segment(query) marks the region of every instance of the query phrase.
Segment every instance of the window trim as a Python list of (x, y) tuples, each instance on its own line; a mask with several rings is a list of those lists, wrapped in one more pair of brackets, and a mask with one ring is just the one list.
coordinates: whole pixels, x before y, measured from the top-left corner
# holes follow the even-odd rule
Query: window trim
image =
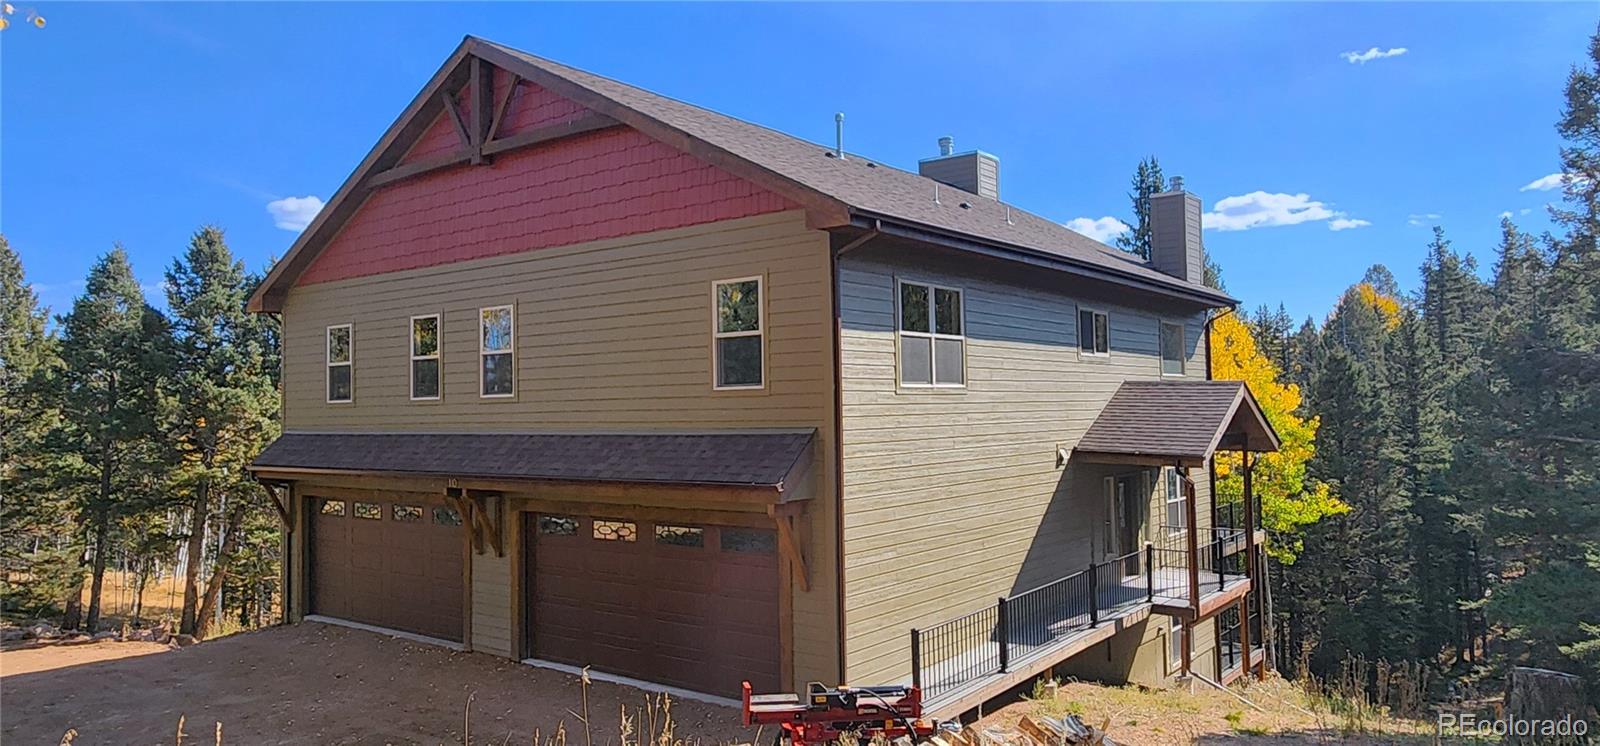
[[(329, 325), (325, 329), (325, 344), (324, 348), (325, 368), (325, 383), (324, 387), (325, 403), (332, 404), (352, 404), (354, 400), (354, 373), (353, 369), (354, 351), (354, 345), (353, 322)], [(350, 393), (349, 398), (341, 400), (331, 399), (331, 374), (334, 367), (347, 367), (350, 372)], [(348, 332), (347, 345), (349, 353), (349, 360), (337, 363), (332, 360), (331, 339), (333, 330), (342, 328)]]
[[(764, 274), (745, 277), (713, 280), (710, 285), (711, 308), (710, 319), (712, 336), (711, 349), (711, 383), (714, 391), (750, 391), (765, 390), (768, 377), (768, 346), (765, 336), (767, 325), (766, 303), (767, 299)], [(720, 384), (720, 350), (719, 339), (736, 338), (754, 336), (761, 338), (761, 381), (757, 384), (744, 384), (726, 385)], [(721, 332), (719, 326), (719, 303), (718, 290), (720, 286), (750, 281), (757, 282), (758, 306), (758, 325), (755, 331)]]
[[(1076, 310), (1074, 322), (1078, 339), (1077, 349), (1080, 356), (1096, 358), (1107, 358), (1111, 356), (1109, 312), (1100, 307), (1078, 304)], [(1081, 317), (1084, 312), (1088, 312), (1105, 319), (1106, 335), (1105, 333), (1106, 350), (1102, 352), (1098, 351), (1092, 338), (1088, 350), (1083, 348)], [(1096, 326), (1091, 319), (1091, 330)]]
[[(1157, 358), (1160, 374), (1165, 377), (1187, 377), (1187, 360), (1184, 354), (1187, 338), (1187, 327), (1186, 323), (1158, 319), (1158, 336), (1157, 340), (1158, 350)], [(1165, 368), (1166, 359), (1164, 355), (1165, 351), (1162, 341), (1162, 335), (1167, 327), (1177, 328), (1179, 356), (1177, 360), (1179, 368), (1177, 373), (1168, 373)]]
[[(414, 315), (409, 318), (406, 342), (408, 350), (408, 385), (410, 401), (442, 401), (443, 383), (442, 350), (442, 313), (435, 312), (431, 314)], [(420, 397), (416, 395), (415, 363), (422, 360), (437, 360), (438, 378), (436, 395), (428, 397)], [(436, 349), (433, 355), (416, 356), (414, 345), (415, 325), (418, 320), (431, 318), (435, 321), (436, 335)]]
[[(1187, 502), (1188, 496), (1184, 490), (1184, 478), (1174, 466), (1163, 467), (1166, 472), (1163, 476), (1165, 488), (1163, 508), (1165, 513), (1164, 518), (1170, 517), (1170, 509), (1173, 504), (1183, 504)], [(1167, 530), (1168, 537), (1181, 535), (1187, 531), (1188, 512), (1186, 507), (1181, 510), (1179, 514), (1184, 524), (1174, 527), (1168, 521)], [(1175, 500), (1173, 496), (1175, 492), (1178, 496)], [(1172, 488), (1176, 483), (1176, 491)]]
[[(959, 390), (966, 389), (968, 377), (967, 343), (965, 314), (967, 307), (964, 288), (940, 284), (909, 277), (896, 277), (894, 289), (894, 317), (896, 360), (894, 375), (897, 388)], [(906, 284), (923, 286), (929, 289), (928, 308), (929, 333), (902, 330), (903, 318), (901, 303), (903, 288)], [(905, 383), (902, 369), (904, 358), (902, 340), (907, 336), (918, 339), (929, 339), (930, 383)], [(937, 343), (940, 339), (960, 341), (962, 345), (961, 356), (961, 383), (939, 383), (937, 375)], [(936, 290), (944, 290), (956, 293), (959, 299), (961, 335), (942, 334), (937, 332), (937, 311)]]
[[(516, 376), (518, 371), (515, 336), (516, 330), (516, 310), (515, 303), (479, 307), (477, 317), (479, 328), (477, 335), (480, 349), (479, 366), (476, 372), (479, 384), (479, 394), (481, 399), (514, 399), (517, 394)], [(510, 356), (512, 368), (511, 373), (512, 389), (509, 393), (499, 394), (490, 394), (485, 392), (484, 361), (491, 354), (497, 355), (505, 354)], [(484, 346), (484, 312), (501, 309), (509, 310), (510, 330), (508, 335), (509, 345), (505, 350), (487, 351)]]

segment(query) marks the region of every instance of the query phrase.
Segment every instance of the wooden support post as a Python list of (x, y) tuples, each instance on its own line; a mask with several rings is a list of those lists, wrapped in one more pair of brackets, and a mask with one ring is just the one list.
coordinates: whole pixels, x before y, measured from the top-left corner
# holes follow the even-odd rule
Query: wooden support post
[[(1200, 606), (1200, 594), (1197, 514), (1196, 500), (1197, 496), (1192, 479), (1178, 466), (1182, 480), (1182, 488), (1186, 493), (1187, 525), (1187, 548), (1190, 592), (1189, 597), (1190, 605), (1194, 612), (1194, 618), (1198, 618)], [(1186, 641), (1188, 627), (1186, 626)], [(1185, 659), (1188, 655), (1186, 648)]]
[(469, 132), (462, 118), (453, 93), (446, 89), (439, 89), (440, 102), (453, 125), (463, 150), (469, 151), (473, 149)]
[(1240, 624), (1238, 638), (1241, 649), (1241, 675), (1248, 675), (1253, 667), (1252, 662), (1249, 628), (1249, 599), (1248, 595), (1239, 599), (1237, 606)]
[(477, 57), (472, 57), (471, 64), (469, 86), (470, 116), (469, 144), (472, 164), (481, 164), (485, 162), (482, 147), (487, 139), (487, 135), (493, 116), (493, 91), (494, 67)]
[(502, 71), (508, 78), (505, 95), (501, 99), (496, 109), (485, 137), (485, 142), (493, 141), (497, 135), (505, 116), (522, 80), (519, 76), (513, 73)]
[(793, 571), (793, 581), (802, 592), (809, 592), (810, 588), (808, 567), (799, 537), (800, 532), (796, 525), (801, 508), (796, 503), (769, 505), (768, 512), (774, 521), (780, 549), (791, 564)]
[(1245, 568), (1246, 576), (1253, 580), (1254, 566), (1254, 549), (1255, 515), (1252, 475), (1254, 463), (1249, 451), (1242, 451), (1243, 473), (1243, 499), (1245, 539), (1244, 545), (1246, 554)]

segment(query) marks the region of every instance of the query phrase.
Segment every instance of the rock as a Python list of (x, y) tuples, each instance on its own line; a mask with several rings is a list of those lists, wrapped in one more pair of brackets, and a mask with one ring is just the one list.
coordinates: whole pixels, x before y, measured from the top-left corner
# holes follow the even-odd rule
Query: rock
[(119, 633), (115, 631), (104, 631), (96, 633), (91, 636), (91, 640), (95, 641), (112, 640), (117, 640), (119, 637)]
[(192, 645), (197, 644), (198, 640), (191, 635), (181, 633), (172, 636), (172, 642), (181, 647), (191, 646)]
[(8, 642), (26, 639), (32, 637), (28, 629), (17, 627), (7, 627), (0, 630), (0, 642)]
[(45, 623), (39, 623), (28, 628), (28, 632), (31, 637), (39, 639), (54, 639), (62, 636), (61, 630), (52, 625)]

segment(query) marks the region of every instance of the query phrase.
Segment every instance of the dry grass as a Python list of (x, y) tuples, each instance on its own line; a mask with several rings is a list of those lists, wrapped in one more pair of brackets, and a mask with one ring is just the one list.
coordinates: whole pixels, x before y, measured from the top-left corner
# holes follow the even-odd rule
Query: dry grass
[[(106, 570), (102, 592), (102, 629), (116, 629), (124, 625), (149, 627), (164, 623), (170, 629), (176, 629), (182, 612), (183, 598), (183, 577), (170, 574), (148, 579), (139, 616), (135, 618), (133, 614), (134, 587), (137, 581), (135, 573)], [(254, 628), (240, 625), (235, 614), (229, 613), (223, 616), (219, 624), (213, 624), (207, 638), (214, 639)], [(273, 608), (262, 614), (269, 625), (280, 615), (275, 602)], [(81, 600), (86, 609), (89, 602), (90, 588), (86, 581)], [(202, 578), (198, 590), (203, 594), (205, 585)]]
[(1103, 725), (1118, 744), (1184, 744), (1228, 741), (1283, 744), (1348, 743), (1433, 743), (1433, 722), (1399, 717), (1372, 703), (1356, 704), (1325, 688), (1314, 692), (1274, 676), (1265, 681), (1235, 686), (1225, 693), (1197, 681), (1194, 689), (1153, 690), (1135, 686), (1110, 686), (1077, 682), (1062, 682), (1052, 696), (1044, 687), (1036, 688), (1034, 695), (985, 717), (985, 723), (1013, 726), (1023, 715), (1061, 716), (1074, 713), (1093, 725)]

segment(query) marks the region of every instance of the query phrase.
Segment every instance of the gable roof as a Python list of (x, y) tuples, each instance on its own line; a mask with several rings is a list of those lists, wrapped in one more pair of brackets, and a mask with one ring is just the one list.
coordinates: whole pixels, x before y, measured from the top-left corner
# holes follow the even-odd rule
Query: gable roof
[(1232, 446), (1259, 452), (1278, 451), (1279, 440), (1247, 386), (1241, 381), (1127, 381), (1122, 383), (1076, 446), (1075, 451), (1089, 456), (1106, 455), (1199, 465), (1223, 445), (1224, 436), (1234, 436)]
[(469, 60), (480, 59), (786, 197), (805, 207), (811, 227), (827, 229), (857, 225), (929, 240), (952, 240), (967, 248), (1135, 286), (1211, 306), (1233, 305), (1235, 301), (1225, 293), (1161, 273), (1133, 256), (1100, 243), (1051, 220), (859, 156), (835, 158), (829, 148), (770, 129), (485, 40), (468, 36), (263, 282), (249, 302), (252, 311), (277, 310), (281, 296), (373, 188), (365, 183), (367, 176), (395, 165), (407, 149), (442, 110), (438, 93), (464, 83)]

